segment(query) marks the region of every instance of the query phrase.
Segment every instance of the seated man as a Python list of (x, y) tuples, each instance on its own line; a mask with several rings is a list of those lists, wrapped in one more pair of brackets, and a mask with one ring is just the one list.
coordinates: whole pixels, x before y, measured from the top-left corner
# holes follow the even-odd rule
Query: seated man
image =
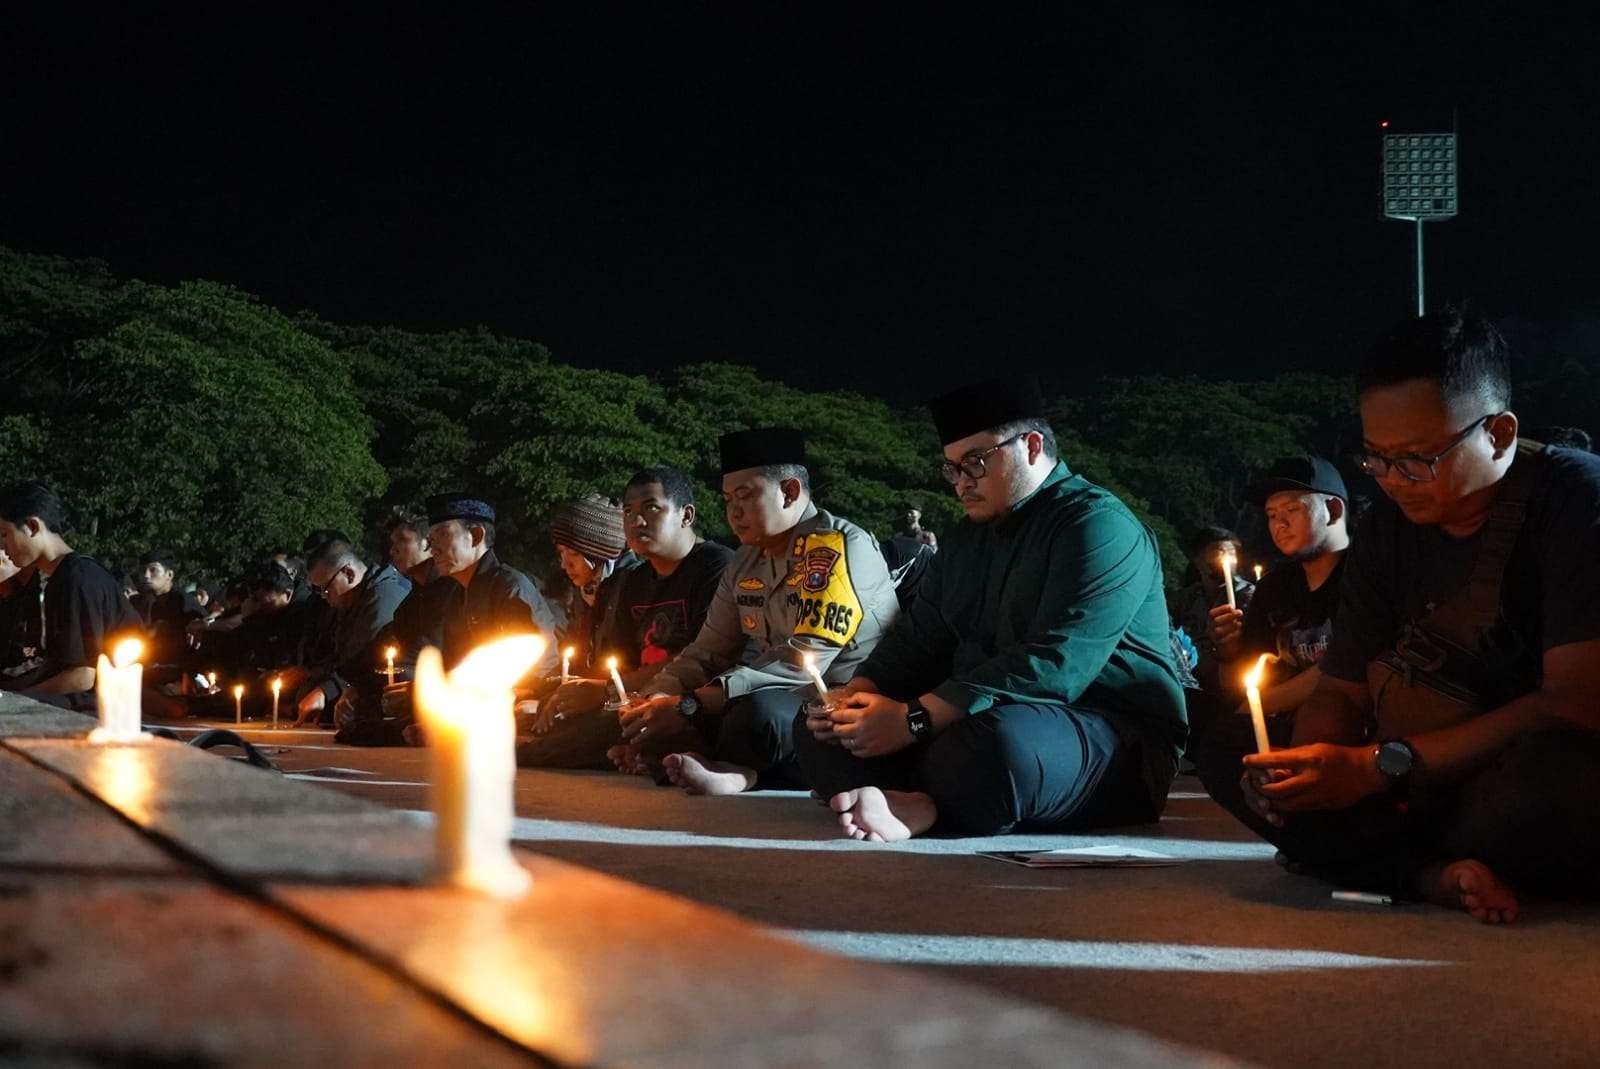
[[(177, 559), (170, 551), (156, 550), (144, 554), (136, 580), (140, 592), (129, 602), (142, 619), (147, 635), (146, 665), (177, 665), (186, 658), (188, 647), (186, 629), (190, 623), (203, 618), (203, 610), (195, 597), (175, 588), (177, 573)], [(147, 669), (146, 682), (155, 682)]]
[(949, 393), (930, 405), (944, 448), (943, 470), (971, 521), (947, 533), (911, 608), (843, 688), (830, 693), (830, 707), (810, 702), (793, 725), (802, 770), (851, 838), (898, 841), (935, 829), (951, 834), (994, 835), (1016, 828), (1083, 829), (1158, 820), (1185, 737), (1184, 702), (1172, 658), (1159, 554), (1153, 535), (1110, 493), (1073, 474), (1059, 461), (1036, 381), (1008, 376)]
[[(1202, 687), (1210, 694), (1224, 693), (1226, 689), (1220, 683), (1221, 658), (1210, 634), (1210, 615), (1217, 606), (1228, 606), (1227, 592), (1223, 585), (1223, 568), (1221, 559), (1225, 553), (1231, 553), (1238, 560), (1242, 559), (1242, 544), (1237, 534), (1224, 527), (1210, 525), (1197, 528), (1186, 539), (1185, 549), (1195, 576), (1194, 581), (1173, 592), (1168, 599), (1169, 612), (1174, 625), (1182, 630), (1196, 648), (1199, 660), (1191, 666)], [(1243, 569), (1235, 564), (1233, 579), (1234, 601), (1240, 611), (1247, 609), (1255, 588), (1241, 573)]]
[(277, 676), (283, 679), (285, 692), (293, 693), (308, 661), (308, 646), (319, 620), (322, 604), (275, 559), (260, 561), (245, 578), (247, 600), (243, 623), (216, 652), (204, 659), (224, 662), (225, 674), (244, 679)]
[[(417, 630), (411, 637), (417, 645), (436, 636), (447, 669), (455, 667), (474, 648), (510, 635), (539, 633), (547, 642), (541, 660), (529, 671), (528, 680), (550, 675), (560, 669), (554, 617), (534, 583), (523, 573), (501, 562), (493, 550), (496, 512), (489, 502), (463, 493), (438, 494), (428, 500), (429, 541), (440, 578), (424, 589), (418, 606), (425, 610), (404, 625)], [(413, 720), (409, 689), (399, 687), (383, 692), (382, 713), (400, 726)], [(413, 723), (403, 729), (407, 741), (420, 745), (423, 738)], [(396, 609), (396, 625), (402, 623), (402, 610)], [(407, 652), (414, 663), (416, 647)]]
[[(634, 690), (651, 679), (693, 640), (704, 622), (723, 573), (735, 554), (724, 546), (700, 539), (695, 530), (696, 514), (693, 484), (686, 474), (660, 466), (637, 471), (625, 488), (622, 511), (627, 547), (646, 563), (607, 578), (597, 598), (599, 621), (590, 645), (600, 657), (617, 656), (625, 686)], [(596, 660), (581, 674), (591, 677), (571, 681), (543, 698), (533, 728), (533, 738), (518, 745), (518, 763), (531, 767), (610, 768), (607, 751), (623, 742), (618, 718), (602, 711), (607, 693), (603, 660)]]
[(1600, 457), (1518, 440), (1505, 342), (1480, 315), (1450, 309), (1405, 322), (1376, 344), (1357, 375), (1364, 444), (1361, 465), (1386, 495), (1364, 523), (1346, 564), (1339, 610), (1317, 688), (1296, 713), (1293, 748), (1246, 757), (1244, 778), (1237, 769), (1208, 777), (1206, 787), (1217, 800), (1279, 849), (1291, 865), (1346, 886), (1462, 908), (1483, 922), (1510, 922), (1519, 912), (1518, 890), (1580, 897), (1600, 893), (1600, 838), (1587, 832), (1600, 806), (1600, 496)]
[(426, 520), (403, 511), (396, 511), (385, 525), (384, 529), (390, 564), (410, 581), (414, 588), (427, 585), (439, 576), (433, 561), (427, 535), (428, 527)]
[(773, 428), (730, 433), (719, 440), (727, 518), (742, 545), (724, 572), (703, 624), (693, 641), (641, 688), (650, 697), (622, 710), (628, 747), (615, 752), (619, 768), (664, 773), (690, 793), (733, 794), (758, 784), (800, 786), (794, 764), (791, 725), (810, 678), (800, 658), (809, 652), (817, 669), (839, 682), (847, 679), (893, 621), (899, 609), (886, 566), (870, 533), (812, 503), (803, 436), (796, 430)]
[(374, 687), (377, 672), (385, 666), (381, 651), (373, 647), (379, 633), (391, 623), (397, 606), (410, 593), (411, 583), (391, 565), (370, 569), (348, 541), (334, 540), (317, 549), (306, 565), (309, 588), (323, 596), (336, 615), (333, 631), (333, 653), (331, 658), (308, 665), (307, 681), (298, 692), (297, 725), (317, 724), (329, 713), (345, 690), (353, 686)]
[[(1320, 676), (1318, 665), (1329, 643), (1346, 552), (1350, 543), (1348, 493), (1342, 476), (1330, 462), (1317, 456), (1281, 458), (1250, 488), (1250, 500), (1264, 510), (1270, 536), (1287, 561), (1259, 581), (1246, 611), (1231, 609), (1225, 602), (1211, 611), (1211, 639), (1221, 658), (1220, 687), (1241, 714), (1216, 723), (1219, 734), (1205, 741), (1232, 751), (1224, 757), (1233, 772), (1241, 755), (1254, 746), (1241, 682), (1263, 653), (1272, 656), (1260, 696), (1275, 742), (1282, 745), (1292, 736), (1292, 714), (1313, 691)], [(1191, 734), (1208, 733), (1212, 725), (1196, 721), (1191, 705)]]
[(13, 581), (17, 586), (7, 615), (13, 626), (13, 664), (0, 666), (0, 688), (22, 692), (43, 701), (84, 712), (95, 710), (96, 659), (103, 652), (109, 656), (117, 638), (140, 635), (140, 620), (123, 595), (117, 578), (93, 559), (75, 552), (62, 536), (66, 513), (61, 499), (45, 484), (29, 480), (0, 489), (0, 548), (19, 570)]

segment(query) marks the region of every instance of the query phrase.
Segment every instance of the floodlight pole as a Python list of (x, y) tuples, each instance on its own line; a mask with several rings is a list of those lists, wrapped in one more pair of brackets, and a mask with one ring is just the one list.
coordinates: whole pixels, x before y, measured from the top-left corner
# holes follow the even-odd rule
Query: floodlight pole
[(1425, 313), (1424, 262), (1424, 255), (1423, 220), (1419, 218), (1415, 222), (1416, 238), (1416, 289), (1417, 317), (1422, 317)]

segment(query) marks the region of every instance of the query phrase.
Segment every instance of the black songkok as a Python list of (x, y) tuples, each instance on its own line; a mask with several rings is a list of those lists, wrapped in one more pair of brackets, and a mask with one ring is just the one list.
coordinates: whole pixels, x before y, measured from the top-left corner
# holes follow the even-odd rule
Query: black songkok
[(425, 504), (430, 527), (453, 519), (468, 522), (472, 521), (494, 523), (496, 516), (493, 506), (483, 500), (464, 493), (448, 493), (430, 497)]
[(1044, 418), (1044, 402), (1037, 378), (1031, 375), (1015, 375), (969, 384), (931, 400), (928, 404), (942, 444), (947, 445), (976, 433), (1020, 420)]
[(728, 433), (719, 438), (722, 475), (753, 468), (784, 464), (804, 465), (806, 461), (805, 437), (800, 430), (789, 428), (761, 428)]

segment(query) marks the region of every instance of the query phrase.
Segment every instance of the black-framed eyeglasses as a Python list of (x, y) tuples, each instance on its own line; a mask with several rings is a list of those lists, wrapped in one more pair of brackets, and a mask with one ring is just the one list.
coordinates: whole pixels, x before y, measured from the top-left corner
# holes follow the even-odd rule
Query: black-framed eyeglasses
[(959, 462), (943, 461), (938, 468), (939, 473), (946, 482), (954, 485), (963, 474), (974, 480), (983, 478), (987, 473), (986, 458), (1001, 449), (1025, 437), (1028, 432), (1024, 431), (1008, 439), (986, 449), (969, 453), (962, 457)]
[(331, 589), (341, 575), (349, 570), (349, 566), (345, 565), (335, 570), (329, 577), (326, 583), (321, 585), (308, 584), (309, 588), (316, 596), (326, 598)]
[(1460, 446), (1473, 432), (1499, 414), (1491, 413), (1474, 421), (1459, 433), (1438, 453), (1430, 457), (1413, 454), (1392, 457), (1381, 454), (1366, 452), (1353, 454), (1351, 459), (1361, 471), (1375, 479), (1381, 479), (1387, 476), (1391, 468), (1396, 471), (1404, 478), (1413, 482), (1430, 482), (1437, 478), (1436, 466), (1445, 456)]

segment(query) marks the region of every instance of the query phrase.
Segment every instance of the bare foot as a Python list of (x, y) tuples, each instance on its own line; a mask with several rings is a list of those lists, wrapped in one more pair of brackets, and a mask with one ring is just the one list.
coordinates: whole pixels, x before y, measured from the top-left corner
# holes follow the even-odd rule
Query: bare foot
[(845, 834), (851, 838), (873, 842), (895, 842), (907, 839), (931, 829), (938, 812), (932, 798), (928, 794), (881, 790), (873, 786), (835, 794), (829, 801), (830, 808), (839, 814), (839, 822)]
[(676, 753), (665, 756), (663, 763), (667, 775), (672, 783), (692, 795), (730, 795), (744, 792), (754, 787), (758, 775), (753, 770), (733, 763), (712, 761), (696, 753)]
[(606, 755), (620, 773), (642, 775), (647, 774), (647, 770), (641, 757), (628, 744), (619, 744), (608, 749)]
[(1501, 882), (1487, 866), (1477, 860), (1460, 860), (1439, 867), (1424, 875), (1423, 888), (1430, 900), (1445, 907), (1465, 910), (1480, 922), (1488, 924), (1508, 924), (1514, 922), (1519, 912), (1519, 903), (1511, 889)]

